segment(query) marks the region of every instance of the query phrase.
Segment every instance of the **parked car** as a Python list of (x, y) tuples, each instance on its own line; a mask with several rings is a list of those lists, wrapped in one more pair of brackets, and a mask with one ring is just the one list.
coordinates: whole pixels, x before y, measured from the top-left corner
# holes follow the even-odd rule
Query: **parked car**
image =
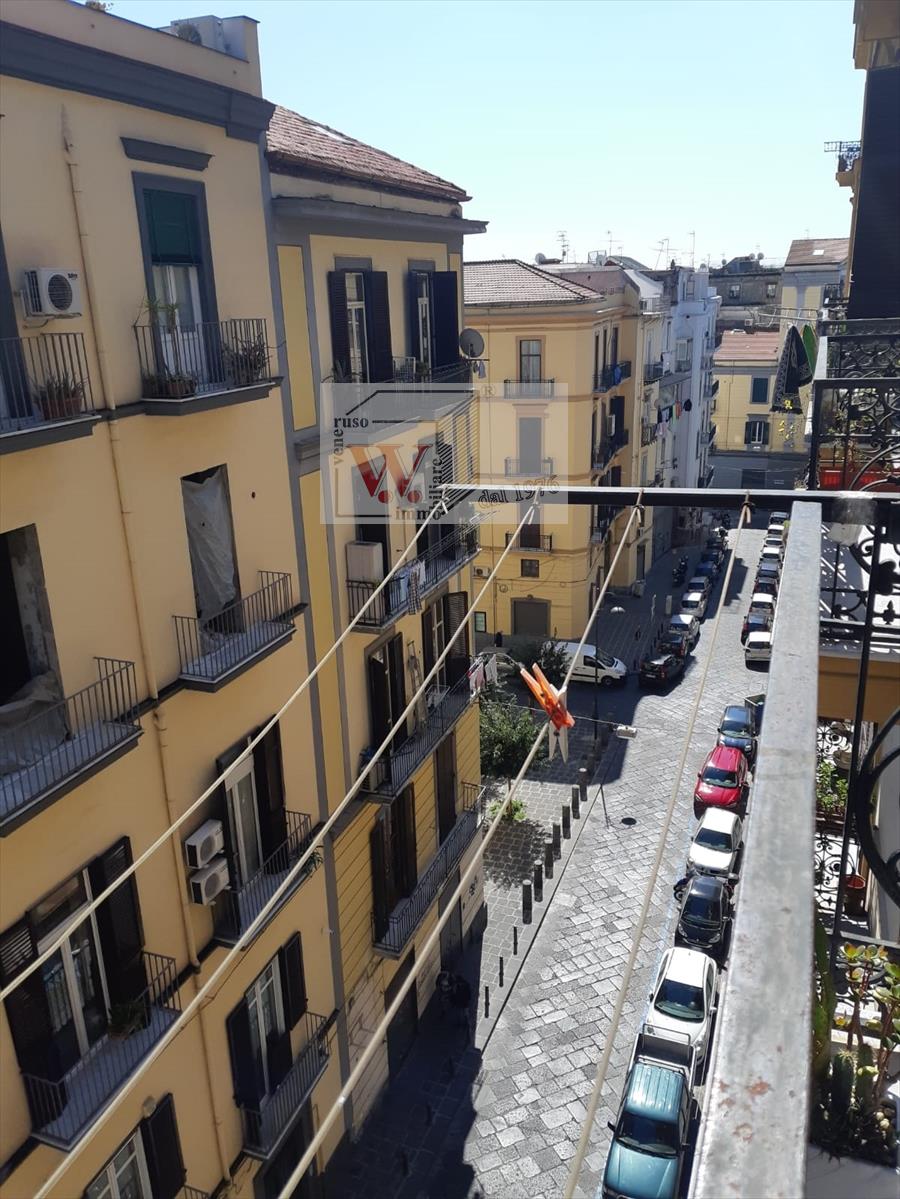
[(613, 1134), (604, 1173), (601, 1194), (604, 1199), (674, 1199), (679, 1195), (691, 1113), (691, 1092), (696, 1066), (696, 1054), (688, 1038), (677, 1039), (655, 1034), (645, 1029), (637, 1037), (616, 1122), (608, 1124)]
[(686, 1036), (696, 1052), (697, 1065), (703, 1064), (708, 1048), (712, 1019), (715, 1006), (718, 969), (710, 955), (684, 947), (672, 947), (664, 954), (650, 998), (651, 1003), (645, 1027), (656, 1033)]
[(689, 880), (681, 893), (676, 935), (676, 944), (698, 949), (710, 954), (717, 962), (721, 962), (726, 948), (726, 937), (731, 916), (732, 899), (729, 885), (720, 877), (708, 875), (697, 875)]
[(761, 611), (751, 611), (744, 617), (740, 640), (743, 645), (751, 632), (763, 632), (771, 629), (773, 619), (771, 614)]
[(672, 630), (667, 630), (658, 642), (658, 653), (663, 654), (671, 654), (680, 659), (685, 659), (691, 653), (691, 646), (686, 635)]
[(737, 859), (742, 840), (742, 820), (735, 812), (717, 808), (709, 808), (704, 812), (687, 856), (687, 871), (702, 874), (712, 874), (727, 877), (735, 872)]
[(724, 552), (720, 549), (705, 549), (701, 555), (701, 565), (708, 564), (713, 565), (717, 573), (721, 568), (724, 559)]
[(707, 599), (706, 594), (702, 591), (687, 591), (682, 598), (680, 608), (681, 613), (685, 613), (694, 616), (700, 621), (705, 616), (707, 605)]
[(770, 523), (777, 523), (786, 524), (790, 518), (790, 513), (782, 511), (771, 512), (769, 519)]
[(750, 633), (745, 642), (745, 663), (763, 663), (767, 664), (771, 661), (772, 649), (772, 631), (760, 631)]
[(739, 749), (745, 756), (751, 768), (755, 759), (757, 747), (754, 713), (744, 704), (729, 705), (725, 708), (717, 729), (718, 735), (717, 744)]
[(785, 543), (783, 539), (780, 535), (772, 535), (765, 538), (763, 545), (763, 549), (773, 549), (777, 550), (782, 558), (785, 550)]
[(719, 569), (717, 565), (711, 562), (706, 562), (702, 561), (695, 568), (695, 575), (708, 578), (711, 586), (715, 581), (719, 573)]
[(754, 580), (753, 589), (755, 593), (765, 593), (773, 596), (777, 596), (779, 588), (779, 580), (767, 574), (762, 576), (759, 576)]
[(763, 612), (774, 618), (776, 606), (776, 597), (770, 594), (754, 591), (751, 597), (750, 606), (750, 612)]
[(767, 530), (767, 535), (771, 536), (777, 534), (783, 537), (786, 535), (786, 520), (782, 520), (773, 514), (770, 518)]
[(739, 749), (717, 745), (709, 754), (698, 775), (694, 793), (694, 812), (699, 816), (706, 808), (711, 806), (734, 809), (741, 807), (745, 797), (747, 774), (747, 760)]
[(761, 552), (760, 559), (760, 566), (767, 562), (776, 564), (780, 571), (784, 552), (782, 547), (764, 546)]
[(573, 680), (592, 682), (596, 679), (602, 686), (610, 686), (623, 681), (627, 676), (628, 670), (624, 663), (601, 650), (598, 655), (594, 647), (584, 646), (578, 654), (578, 642), (566, 642), (562, 644), (570, 659), (574, 659), (575, 665), (571, 675)]
[(668, 629), (684, 636), (689, 650), (693, 650), (699, 639), (700, 633), (699, 622), (695, 616), (682, 613), (670, 617)]
[(668, 685), (681, 675), (686, 667), (684, 658), (671, 653), (656, 655), (646, 658), (641, 662), (639, 674), (639, 686), (644, 687), (651, 686)]
[(695, 575), (688, 580), (686, 588), (686, 592), (702, 591), (708, 597), (712, 588), (712, 581), (710, 577), (705, 575)]

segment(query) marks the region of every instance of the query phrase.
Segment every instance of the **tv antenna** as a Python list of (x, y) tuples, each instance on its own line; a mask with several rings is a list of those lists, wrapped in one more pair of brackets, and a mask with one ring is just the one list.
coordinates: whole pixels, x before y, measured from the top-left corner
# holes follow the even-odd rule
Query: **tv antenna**
[(695, 245), (696, 235), (695, 231), (689, 231), (689, 235), (691, 240), (690, 263), (692, 271), (694, 269), (695, 255)]
[(566, 230), (559, 230), (557, 235), (560, 247), (560, 255), (563, 262), (567, 260), (569, 249), (569, 243)]

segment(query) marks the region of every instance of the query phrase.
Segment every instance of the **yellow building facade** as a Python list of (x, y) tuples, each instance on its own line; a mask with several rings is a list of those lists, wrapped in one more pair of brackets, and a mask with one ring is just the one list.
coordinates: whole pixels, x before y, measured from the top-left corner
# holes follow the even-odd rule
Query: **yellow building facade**
[[(0, 680), (0, 981), (13, 989), (0, 1015), (0, 1195), (26, 1199), (39, 1191), (67, 1152), (80, 1148), (52, 1195), (203, 1196), (228, 1183), (234, 1196), (275, 1196), (338, 1088), (332, 846), (327, 845), (240, 954), (202, 1008), (139, 1078), (135, 1073), (283, 881), (328, 811), (316, 784), (313, 711), (304, 696), (241, 763), (248, 740), (279, 708), (310, 668), (308, 588), (298, 566), (277, 363), (260, 142), (273, 108), (261, 98), (255, 23), (243, 17), (224, 22), (225, 53), (73, 4), (8, 2), (0, 40), (3, 104), (0, 342), (0, 581), (4, 646)], [(224, 783), (99, 907), (91, 903), (225, 772)], [(59, 946), (27, 978), (22, 973), (59, 940)]]

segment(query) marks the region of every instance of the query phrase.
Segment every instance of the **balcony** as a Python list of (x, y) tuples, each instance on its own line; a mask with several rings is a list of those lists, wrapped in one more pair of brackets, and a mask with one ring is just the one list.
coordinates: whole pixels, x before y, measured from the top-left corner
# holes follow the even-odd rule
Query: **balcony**
[(720, 384), (718, 379), (714, 379), (704, 387), (704, 394), (705, 398), (712, 399), (717, 396)]
[(552, 398), (554, 394), (555, 380), (523, 381), (504, 379), (504, 397), (508, 399), (543, 399)]
[(657, 426), (656, 422), (648, 421), (641, 421), (641, 447), (646, 447), (654, 443), (656, 439), (656, 432)]
[(515, 538), (513, 531), (507, 531), (505, 535), (505, 543), (508, 547), (513, 542), (515, 550), (533, 552), (551, 553), (553, 548), (553, 533), (542, 533), (539, 527), (526, 525)]
[(594, 380), (594, 390), (598, 392), (605, 392), (618, 385), (632, 376), (632, 365), (630, 361), (622, 361), (606, 367), (596, 373)]
[(645, 363), (643, 369), (644, 380), (645, 384), (649, 384), (659, 380), (663, 374), (663, 365), (661, 360)]
[[(384, 627), (409, 611), (410, 578), (415, 574), (418, 578), (419, 598), (423, 597), (473, 559), (479, 551), (478, 525), (473, 521), (456, 527), (433, 546), (400, 568), (361, 619), (357, 627), (367, 629)], [(379, 585), (377, 581), (347, 579), (347, 587), (351, 620), (357, 615)]]
[(180, 1010), (176, 963), (172, 958), (144, 951), (142, 955), (147, 985), (137, 998), (127, 1003), (127, 1017), (122, 1032), (106, 1031), (80, 1061), (58, 1080), (22, 1072), (32, 1118), (32, 1134), (36, 1140), (59, 1149), (68, 1149), (73, 1145), (176, 1019)]
[(266, 321), (262, 318), (234, 319), (181, 326), (173, 321), (134, 326), (137, 345), (145, 412), (155, 415), (181, 415), (264, 398), (278, 380), (271, 368)]
[(262, 585), (259, 590), (230, 605), (217, 615), (205, 620), (194, 617), (174, 616), (180, 666), (179, 677), (189, 688), (213, 692), (258, 660), (268, 655), (293, 636), (291, 575), (285, 573), (262, 571), (258, 574)]
[(538, 459), (523, 459), (507, 457), (504, 461), (504, 473), (506, 477), (540, 478), (544, 479), (552, 477), (554, 468), (554, 459), (549, 457)]
[(99, 418), (94, 406), (83, 336), (79, 333), (58, 333), (0, 340), (0, 455), (90, 435)]
[(253, 1158), (267, 1159), (278, 1146), (282, 1137), (312, 1093), (329, 1060), (326, 1018), (308, 1011), (301, 1018), (304, 1044), (290, 1066), (285, 1076), (270, 1094), (265, 1096), (255, 1108), (241, 1106), (244, 1151)]
[(486, 788), (476, 784), (462, 783), (460, 787), (462, 806), (451, 829), (417, 882), (411, 894), (400, 903), (388, 919), (386, 930), (372, 936), (376, 952), (393, 959), (399, 958), (473, 839), (484, 818), (486, 803)]
[(715, 440), (717, 432), (717, 427), (713, 422), (709, 426), (707, 436), (707, 441), (708, 445), (712, 446)]
[[(239, 879), (218, 897), (214, 911), (214, 924), (216, 940), (227, 945), (233, 945), (258, 916), (312, 840), (311, 818), (305, 814), (285, 810), (286, 838), (262, 864), (259, 870), (245, 882)], [(317, 861), (312, 856), (280, 902), (285, 902), (316, 867)]]
[[(0, 837), (5, 835), (90, 776), (133, 748), (141, 734), (134, 663), (97, 657), (99, 681), (55, 702), (46, 675), (34, 680), (0, 711)], [(17, 722), (17, 708), (23, 717)]]
[(467, 672), (470, 665), (469, 657), (450, 655), (445, 661), (443, 669), (444, 677), (442, 681), (434, 680), (425, 694), (425, 717), (417, 720), (415, 731), (394, 748), (383, 753), (366, 780), (370, 791), (380, 796), (394, 796), (402, 789), (416, 770), (456, 724), (467, 708), (472, 698)]

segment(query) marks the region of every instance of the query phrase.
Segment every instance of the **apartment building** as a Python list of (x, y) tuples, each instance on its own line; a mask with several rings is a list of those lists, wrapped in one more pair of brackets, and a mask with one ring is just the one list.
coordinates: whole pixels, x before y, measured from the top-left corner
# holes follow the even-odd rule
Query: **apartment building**
[(792, 240), (783, 269), (780, 308), (782, 320), (814, 320), (821, 309), (845, 295), (849, 250), (849, 238), (806, 238)]
[[(5, 988), (60, 939), (58, 948), (6, 998), (0, 1018), (0, 1194), (19, 1199), (36, 1195), (69, 1151), (81, 1145), (53, 1195), (199, 1198), (229, 1184), (229, 1194), (264, 1199), (277, 1194), (339, 1086), (332, 937), (333, 854), (327, 845), (241, 951), (203, 1007), (139, 1079), (135, 1072), (287, 877), (328, 808), (316, 785), (313, 713), (305, 697), (239, 762), (240, 754), (309, 670), (309, 580), (299, 574), (284, 437), (286, 394), (279, 385), (259, 144), (273, 109), (261, 96), (255, 21), (205, 18), (180, 37), (60, 0), (36, 4), (8, 0), (0, 35), (3, 106), (0, 342), (0, 980)], [(89, 905), (225, 771), (224, 782), (138, 870), (93, 911)], [(314, 1167), (299, 1193), (312, 1194)]]
[(764, 263), (760, 255), (748, 255), (732, 258), (718, 267), (710, 266), (709, 275), (710, 284), (721, 299), (717, 322), (717, 330), (719, 334), (728, 329), (745, 328), (757, 324), (760, 313), (781, 304), (782, 267)]
[[(376, 1025), (397, 994), (472, 856), (483, 814), (477, 704), (473, 699), (471, 632), (466, 626), (415, 709), (402, 719), (406, 706), (467, 618), (479, 532), (475, 523), (444, 517), (426, 527), (410, 558), (367, 610), (365, 605), (421, 527), (432, 505), (415, 469), (398, 476), (401, 460), (440, 462), (443, 481), (471, 477), (472, 364), (461, 360), (463, 236), (484, 231), (484, 224), (461, 216), (466, 193), (447, 181), (288, 110), (277, 108), (269, 129), (267, 147), (271, 217), (280, 294), (276, 323), (289, 377), (288, 449), (299, 541), (311, 606), (306, 651), (319, 660), (354, 616), (362, 619), (316, 683), (316, 742), (308, 765), (326, 809), (333, 812), (395, 724), (397, 733), (328, 839), (335, 864), (331, 942), (336, 959), (338, 1050), (344, 1075), (355, 1066)], [(344, 1109), (344, 1132), (359, 1126), (413, 1044), (419, 1015), (433, 997), (437, 970), (453, 965), (464, 942), (480, 927), (483, 903), (480, 875), (442, 931), (440, 941), (392, 1022), (385, 1042)], [(379, 432), (370, 438), (360, 422)]]

